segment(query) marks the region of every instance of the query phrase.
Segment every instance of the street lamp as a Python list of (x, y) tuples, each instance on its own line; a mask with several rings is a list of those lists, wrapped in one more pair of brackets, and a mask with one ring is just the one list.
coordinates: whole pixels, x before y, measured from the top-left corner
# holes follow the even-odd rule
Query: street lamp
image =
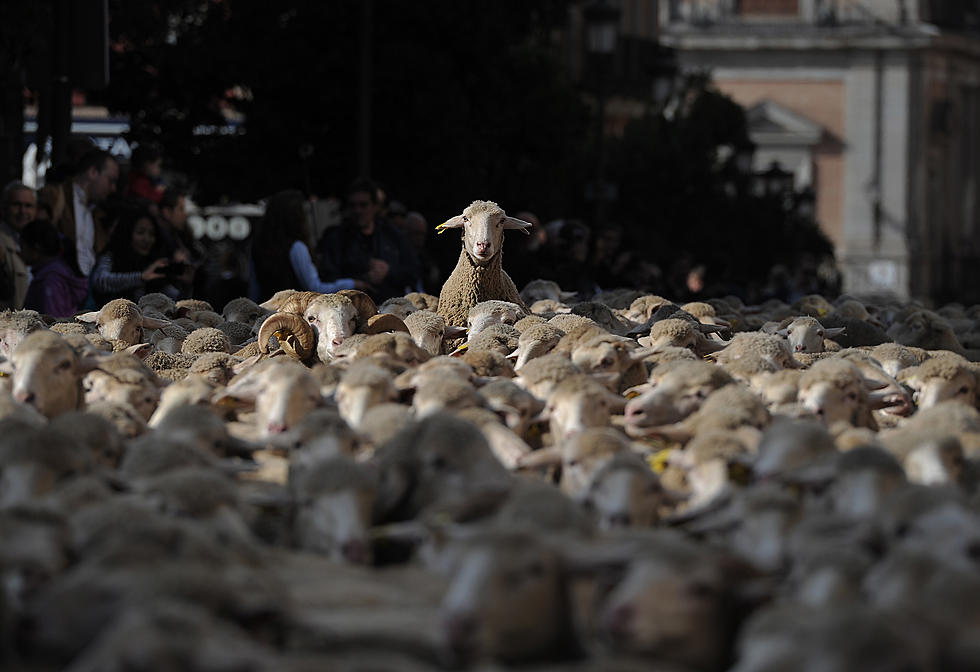
[(603, 222), (603, 202), (609, 196), (604, 177), (605, 171), (605, 115), (606, 93), (604, 79), (609, 71), (609, 61), (616, 51), (619, 27), (620, 10), (605, 0), (594, 0), (583, 8), (583, 19), (585, 24), (587, 49), (593, 60), (596, 92), (596, 149), (597, 155), (595, 181), (591, 191), (594, 201), (594, 226), (599, 227)]

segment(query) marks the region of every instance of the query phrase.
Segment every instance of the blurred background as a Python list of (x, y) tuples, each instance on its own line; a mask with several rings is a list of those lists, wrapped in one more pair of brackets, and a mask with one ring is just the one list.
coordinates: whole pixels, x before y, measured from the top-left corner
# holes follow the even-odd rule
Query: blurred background
[(194, 235), (230, 260), (218, 271), (247, 283), (247, 264), (235, 263), (268, 196), (287, 187), (303, 190), (317, 234), (341, 220), (348, 183), (362, 175), (380, 183), (390, 219), (417, 210), (429, 223), (421, 245), (434, 272), (424, 289), (435, 294), (459, 253), (459, 238), (431, 236), (433, 227), (477, 199), (495, 200), (511, 213), (533, 213), (549, 255), (515, 257), (538, 260), (520, 274), (557, 279), (582, 295), (626, 285), (678, 298), (735, 294), (748, 301), (816, 292), (891, 296), (928, 302), (980, 303), (979, 178), (980, 160), (980, 0), (526, 0), (522, 2), (351, 0), (272, 2), (261, 0), (39, 0), (3, 0), (0, 27), (0, 146), (3, 183), (18, 178), (37, 188), (72, 158), (81, 137), (117, 155), (123, 170), (139, 145), (158, 147), (163, 157), (162, 181), (189, 193)]

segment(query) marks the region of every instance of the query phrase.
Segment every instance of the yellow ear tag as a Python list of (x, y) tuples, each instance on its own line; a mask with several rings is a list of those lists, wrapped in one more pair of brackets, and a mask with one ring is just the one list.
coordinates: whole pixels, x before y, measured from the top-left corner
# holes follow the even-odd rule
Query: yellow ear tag
[(631, 390), (624, 395), (627, 400), (630, 400), (634, 398), (638, 397), (642, 394), (641, 393), (635, 390)]
[(661, 474), (666, 470), (673, 449), (669, 448), (665, 448), (647, 457), (647, 463), (654, 473)]
[(445, 228), (446, 224), (447, 223), (438, 224), (435, 228), (437, 232), (437, 235), (440, 234), (444, 233), (448, 230)]
[(219, 399), (218, 406), (225, 408), (229, 408), (237, 406), (239, 402), (238, 398), (229, 396)]

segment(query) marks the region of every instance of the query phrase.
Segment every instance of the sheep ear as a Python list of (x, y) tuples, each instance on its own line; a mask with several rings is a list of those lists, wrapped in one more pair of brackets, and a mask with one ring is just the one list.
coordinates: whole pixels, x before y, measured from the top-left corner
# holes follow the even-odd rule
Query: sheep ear
[(567, 291), (559, 290), (559, 299), (562, 303), (568, 301), (577, 297), (578, 293), (573, 291)]
[(828, 338), (831, 339), (844, 333), (847, 327), (838, 327), (836, 328), (824, 328), (824, 338)]
[(144, 316), (141, 323), (143, 328), (148, 330), (161, 329), (171, 324), (170, 320), (161, 320), (156, 318), (146, 317)]
[(519, 349), (516, 349), (507, 355), (506, 354), (506, 359), (511, 360), (515, 360), (518, 358), (519, 354)]
[(450, 340), (467, 336), (467, 327), (447, 325), (444, 334), (444, 340)]
[(519, 469), (527, 469), (550, 466), (556, 466), (562, 463), (562, 452), (560, 448), (555, 446), (551, 446), (533, 451), (518, 458), (516, 468)]
[(636, 362), (641, 361), (656, 352), (655, 348), (649, 347), (642, 347), (634, 350), (630, 353), (630, 357), (631, 361)]
[(461, 228), (464, 224), (464, 219), (463, 215), (458, 215), (435, 227), (438, 234), (440, 234), (451, 228)]
[(90, 311), (92, 312), (83, 313), (75, 316), (75, 320), (76, 319), (82, 322), (91, 323), (96, 323), (99, 315), (99, 311)]
[[(647, 335), (648, 336), (642, 336), (637, 339), (637, 343), (645, 348), (652, 348), (652, 342), (651, 338)], [(655, 347), (653, 350), (656, 351)]]
[(789, 333), (787, 329), (779, 329), (774, 332), (774, 335), (777, 335), (783, 338), (788, 338)]
[(153, 344), (143, 343), (133, 345), (126, 348), (125, 352), (131, 354), (140, 359), (144, 359), (151, 354), (154, 348)]
[(508, 216), (503, 221), (503, 229), (516, 229), (521, 230), (525, 235), (530, 235), (530, 229), (534, 226), (530, 223), (513, 217)]

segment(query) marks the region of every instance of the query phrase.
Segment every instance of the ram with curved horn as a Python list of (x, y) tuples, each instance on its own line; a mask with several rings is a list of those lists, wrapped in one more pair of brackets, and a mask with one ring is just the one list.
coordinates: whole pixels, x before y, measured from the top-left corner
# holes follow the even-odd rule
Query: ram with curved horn
[(366, 333), (378, 333), (391, 330), (408, 330), (400, 320), (377, 319), (394, 317), (389, 315), (379, 316), (373, 301), (364, 293), (353, 289), (333, 294), (322, 294), (314, 292), (297, 292), (290, 295), (281, 303), (278, 309), (263, 322), (258, 335), (259, 349), (261, 353), (269, 353), (269, 339), (275, 335), (285, 353), (304, 362), (315, 358), (328, 363), (337, 356), (337, 351), (347, 338), (357, 332)]

